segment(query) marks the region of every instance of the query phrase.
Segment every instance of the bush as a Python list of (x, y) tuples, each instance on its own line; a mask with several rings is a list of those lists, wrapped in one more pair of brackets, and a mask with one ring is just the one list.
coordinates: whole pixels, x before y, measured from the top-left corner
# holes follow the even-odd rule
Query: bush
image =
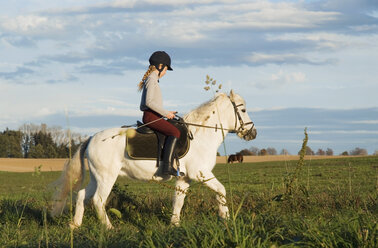
[[(315, 155), (314, 151), (308, 146), (306, 146), (306, 150), (305, 155)], [(300, 151), (299, 150), (298, 155), (300, 155)]]
[(350, 155), (356, 156), (357, 155), (368, 155), (368, 154), (366, 149), (361, 149), (363, 148), (356, 147), (355, 149), (350, 151)]

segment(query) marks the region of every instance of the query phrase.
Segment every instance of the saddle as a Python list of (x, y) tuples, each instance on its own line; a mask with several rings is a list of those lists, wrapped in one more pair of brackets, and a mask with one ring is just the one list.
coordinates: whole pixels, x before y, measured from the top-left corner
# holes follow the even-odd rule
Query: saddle
[[(146, 126), (142, 126), (143, 123), (137, 121), (137, 128), (131, 132), (130, 128), (126, 133), (126, 152), (128, 156), (132, 159), (137, 160), (157, 160), (157, 168), (159, 165), (159, 161), (162, 160), (162, 152), (166, 136), (158, 131), (155, 131)], [(193, 137), (189, 131), (187, 126), (182, 118), (178, 116), (179, 120), (167, 120), (172, 124), (179, 129), (180, 133), (180, 137), (176, 144), (175, 155), (176, 161), (186, 155), (189, 149), (190, 145), (190, 141)]]

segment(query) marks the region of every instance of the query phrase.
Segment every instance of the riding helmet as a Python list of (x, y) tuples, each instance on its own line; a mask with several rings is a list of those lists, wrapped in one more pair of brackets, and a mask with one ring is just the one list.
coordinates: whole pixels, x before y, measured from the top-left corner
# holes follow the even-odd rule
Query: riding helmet
[(150, 56), (149, 61), (150, 65), (154, 65), (157, 69), (160, 63), (161, 64), (166, 65), (168, 70), (173, 70), (171, 67), (171, 60), (169, 55), (164, 51), (156, 51)]

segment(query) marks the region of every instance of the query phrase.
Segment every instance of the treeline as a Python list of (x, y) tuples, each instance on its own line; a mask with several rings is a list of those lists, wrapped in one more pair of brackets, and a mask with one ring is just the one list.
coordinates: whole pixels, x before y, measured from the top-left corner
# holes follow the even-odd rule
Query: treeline
[(31, 124), (25, 124), (17, 130), (11, 130), (7, 129), (0, 133), (0, 157), (5, 158), (68, 158), (70, 154), (70, 145), (71, 147), (71, 151), (75, 151), (82, 141), (84, 141), (86, 137), (82, 137), (80, 134), (70, 133), (59, 127), (53, 127), (49, 128), (46, 124), (37, 125)]
[[(252, 148), (240, 150), (237, 154), (239, 154), (248, 156), (257, 156), (274, 155), (278, 155), (277, 151), (276, 149), (271, 147), (265, 148), (260, 149), (256, 147), (250, 147)], [(332, 156), (335, 154), (331, 148), (326, 148), (328, 149), (324, 150), (320, 148), (315, 152), (308, 146), (306, 146), (306, 155), (330, 156)], [(340, 154), (341, 155), (347, 156), (349, 155), (353, 156), (360, 155), (368, 155), (368, 154), (367, 150), (362, 148), (356, 147), (356, 148), (350, 151), (345, 151)], [(279, 154), (282, 155), (290, 155), (290, 154), (287, 149), (282, 149)], [(378, 155), (378, 154), (377, 150), (374, 154), (374, 155)], [(299, 152), (298, 150), (298, 154), (299, 156)]]

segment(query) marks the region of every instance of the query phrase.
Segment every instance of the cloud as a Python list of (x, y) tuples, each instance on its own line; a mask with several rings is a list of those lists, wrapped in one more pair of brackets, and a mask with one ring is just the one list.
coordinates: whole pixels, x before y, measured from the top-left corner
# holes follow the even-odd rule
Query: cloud
[(374, 125), (378, 124), (378, 120), (360, 120), (356, 121), (349, 121), (349, 123), (354, 124), (370, 124)]
[(321, 61), (317, 61), (308, 59), (304, 56), (296, 54), (288, 53), (290, 54), (273, 54), (259, 53), (253, 52), (251, 55), (246, 57), (245, 60), (254, 64), (259, 65), (271, 63), (274, 64), (306, 64), (317, 65), (328, 64), (333, 62), (333, 60), (329, 59)]
[(21, 47), (34, 48), (36, 47), (36, 43), (31, 39), (27, 37), (23, 36), (19, 36), (15, 35), (16, 36), (5, 36), (1, 37), (0, 35), (2, 41), (9, 45), (16, 47)]
[[(59, 4), (49, 3), (46, 8), (33, 6), (33, 12), (21, 12), (16, 16), (0, 16), (0, 31), (2, 42), (18, 48), (23, 48), (31, 54), (20, 59), (21, 67), (32, 69), (44, 79), (35, 81), (53, 83), (65, 81), (51, 76), (49, 72), (55, 66), (64, 66), (68, 74), (87, 74), (123, 76), (126, 70), (141, 70), (146, 68), (149, 55), (155, 50), (165, 50), (171, 53), (175, 67), (195, 67), (206, 68), (223, 66), (238, 67), (243, 66), (292, 65), (308, 65), (312, 66), (333, 65), (340, 61), (336, 54), (345, 50), (369, 46), (376, 46), (378, 37), (373, 34), (378, 27), (374, 2), (363, 1), (363, 9), (371, 5), (370, 10), (360, 13), (358, 4), (353, 4), (355, 11), (350, 15), (340, 1), (324, 1), (315, 3), (283, 1), (235, 1), (231, 0), (217, 1), (213, 0), (157, 1), (148, 0), (134, 1), (129, 0), (94, 3)], [(276, 75), (279, 79), (269, 81), (300, 82), (307, 80), (307, 75), (291, 71), (291, 75)], [(4, 74), (0, 77), (15, 81), (15, 74)]]
[(47, 80), (47, 83), (50, 84), (64, 83), (71, 82), (75, 82), (79, 81), (79, 78), (73, 75), (67, 74), (66, 74), (60, 79), (51, 79)]
[(271, 79), (273, 81), (279, 80), (283, 80), (287, 83), (302, 83), (306, 81), (306, 76), (304, 73), (300, 72), (284, 73), (283, 70), (281, 70), (276, 74), (272, 74)]
[[(283, 52), (287, 49), (293, 50), (295, 41), (289, 40), (267, 41), (263, 31), (276, 33), (306, 31), (323, 27), (328, 29), (328, 25), (336, 20), (340, 19), (340, 13), (336, 11), (318, 10), (311, 9), (299, 3), (259, 1), (255, 2), (237, 1), (182, 1), (178, 2), (164, 1), (147, 1), (119, 1), (69, 8), (55, 8), (9, 18), (2, 17), (1, 28), (9, 34), (24, 35), (34, 42), (39, 39), (46, 39), (58, 43), (64, 41), (68, 52), (59, 54), (53, 53), (49, 59), (65, 63), (75, 63), (86, 62), (80, 67), (83, 72), (93, 71), (102, 72), (91, 63), (91, 59), (97, 59), (102, 60), (132, 58), (131, 62), (148, 56), (147, 52), (153, 51), (154, 47), (162, 47), (169, 51), (174, 51), (177, 59), (184, 66), (189, 60), (192, 64), (209, 66), (221, 64), (226, 65), (281, 63), (301, 63), (314, 64), (330, 62), (326, 60), (315, 61), (291, 52)], [(273, 49), (282, 48), (281, 55), (264, 52)], [(109, 71), (103, 73), (119, 73), (109, 66)], [(83, 48), (80, 52), (72, 52), (77, 47)], [(91, 42), (85, 41), (91, 36)]]
[(39, 15), (21, 15), (12, 18), (8, 17), (4, 17), (0, 18), (1, 22), (0, 27), (5, 31), (13, 33), (27, 35), (27, 34), (32, 35), (36, 35), (53, 32), (55, 33), (60, 31), (65, 28), (65, 21), (58, 18), (49, 18), (45, 16)]
[(14, 79), (18, 79), (34, 73), (34, 71), (26, 67), (19, 66), (15, 71), (9, 72), (0, 72), (0, 78), (7, 79), (7, 80)]
[(375, 11), (370, 11), (366, 14), (368, 15), (375, 18), (378, 18), (378, 10), (373, 10)]
[[(337, 134), (346, 135), (344, 134), (351, 135), (359, 135), (363, 134), (370, 135), (378, 135), (378, 131), (374, 130), (327, 130), (325, 131), (309, 131), (309, 134), (319, 135), (320, 134)], [(365, 124), (367, 123), (363, 123), (361, 124)]]
[(94, 59), (87, 54), (83, 53), (72, 52), (68, 52), (70, 53), (63, 54), (59, 54), (48, 56), (43, 56), (39, 58), (40, 60), (44, 61), (48, 61), (66, 63), (72, 63), (74, 64), (79, 63), (84, 61), (84, 62), (93, 60)]
[(378, 9), (378, 5), (377, 1), (373, 0), (357, 0), (359, 1), (353, 0), (325, 0), (327, 1), (322, 1), (319, 6), (323, 9), (333, 9), (345, 12), (355, 11), (356, 9), (361, 10), (368, 11), (370, 12)]
[[(271, 77), (259, 82), (252, 82), (250, 85), (260, 89), (275, 88), (283, 88), (285, 87), (297, 85), (305, 83), (307, 79), (305, 73), (301, 72), (287, 72), (281, 69), (276, 73), (271, 74), (270, 76)], [(284, 108), (273, 108), (270, 110), (279, 110)]]

